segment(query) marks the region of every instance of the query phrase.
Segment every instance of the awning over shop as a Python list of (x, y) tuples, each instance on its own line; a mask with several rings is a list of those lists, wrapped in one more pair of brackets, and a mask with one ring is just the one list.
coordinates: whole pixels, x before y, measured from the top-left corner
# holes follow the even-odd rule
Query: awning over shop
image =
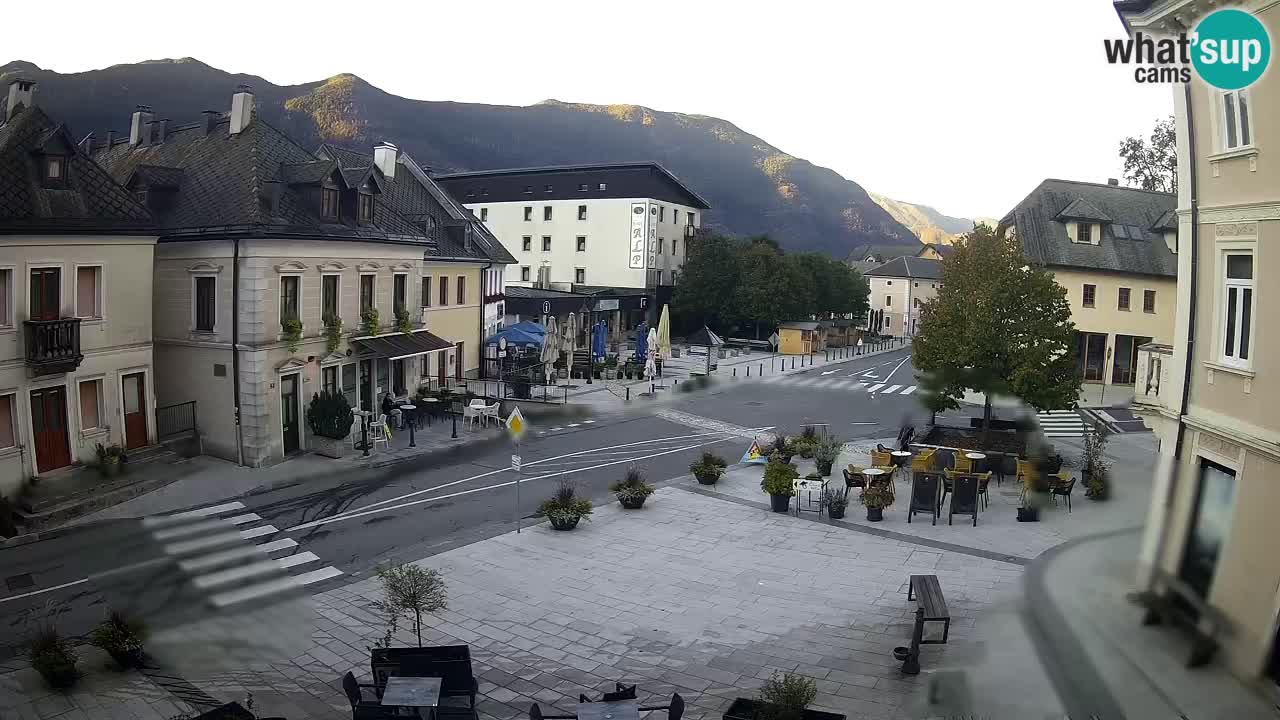
[(400, 359), (418, 356), (451, 348), (453, 344), (425, 330), (421, 330), (408, 334), (399, 333), (373, 337), (351, 339), (357, 350), (371, 352), (390, 359)]
[(545, 337), (545, 329), (535, 323), (527, 322), (522, 322), (505, 329), (485, 340), (485, 344), (497, 344), (499, 340), (505, 338), (508, 344), (541, 346)]

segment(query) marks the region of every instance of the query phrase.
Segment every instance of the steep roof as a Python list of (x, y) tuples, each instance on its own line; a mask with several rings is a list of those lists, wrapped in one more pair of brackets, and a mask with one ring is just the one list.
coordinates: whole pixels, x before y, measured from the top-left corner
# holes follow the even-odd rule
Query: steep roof
[(861, 264), (869, 258), (878, 263), (882, 263), (904, 255), (917, 255), (924, 247), (924, 243), (883, 245), (868, 244), (860, 245), (852, 249), (846, 257), (845, 264)]
[[(63, 126), (54, 122), (39, 106), (25, 107), (0, 128), (0, 233), (121, 233), (154, 232), (154, 223), (148, 210), (102, 168), (76, 146)], [(43, 188), (39, 155), (43, 152), (55, 152), (65, 155), (67, 165), (63, 188)]]
[(901, 256), (866, 272), (867, 276), (936, 280), (941, 277), (941, 261), (932, 259), (907, 256)]
[(810, 331), (817, 330), (819, 326), (818, 321), (784, 321), (779, 323), (778, 327), (781, 329), (795, 329), (805, 331)]
[[(1154, 228), (1176, 227), (1176, 196), (1172, 194), (1110, 185), (1054, 179), (1047, 179), (1002, 219), (1001, 226), (1013, 226), (1029, 261), (1051, 267), (1062, 267), (1168, 277), (1177, 276), (1177, 258)], [(1097, 245), (1074, 243), (1068, 237), (1065, 211), (1074, 205), (1079, 210), (1084, 204), (1109, 218)]]
[[(462, 181), (476, 179), (514, 177), (543, 178), (554, 175), (578, 175), (584, 173), (637, 170), (649, 170), (655, 173), (686, 199), (690, 206), (706, 210), (711, 208), (709, 203), (659, 163), (651, 161), (579, 164), (509, 168), (442, 174), (434, 176), (450, 185)], [(613, 197), (608, 194), (603, 196), (594, 193), (593, 197)]]

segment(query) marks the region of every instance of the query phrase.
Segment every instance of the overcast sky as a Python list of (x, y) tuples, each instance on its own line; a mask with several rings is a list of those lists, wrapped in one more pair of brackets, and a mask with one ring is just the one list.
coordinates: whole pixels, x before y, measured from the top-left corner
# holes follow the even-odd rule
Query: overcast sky
[(1116, 149), (1125, 135), (1147, 135), (1155, 120), (1172, 112), (1171, 86), (1143, 86), (1133, 82), (1131, 69), (1106, 65), (1101, 40), (1123, 32), (1109, 0), (978, 0), (727, 2), (704, 0), (625, 2), (327, 2), (141, 3), (104, 12), (101, 2), (60, 2), (54, 36), (43, 30), (5, 32), (0, 62), (21, 58), (63, 73), (158, 58), (191, 56), (230, 72), (254, 73), (276, 84), (297, 84), (349, 71), (392, 93), (418, 99), (525, 105), (549, 98), (589, 103), (627, 103), (725, 118), (786, 152), (833, 169), (865, 188), (960, 216), (1002, 216), (1046, 176), (1099, 182), (1121, 175)]

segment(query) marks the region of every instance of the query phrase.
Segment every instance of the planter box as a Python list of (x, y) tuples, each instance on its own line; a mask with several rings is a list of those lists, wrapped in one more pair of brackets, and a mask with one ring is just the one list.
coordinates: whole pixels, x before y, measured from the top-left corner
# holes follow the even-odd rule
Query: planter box
[(715, 473), (694, 473), (695, 477), (698, 483), (704, 485), (715, 485), (721, 475), (722, 471)]
[(791, 496), (789, 495), (774, 495), (770, 494), (771, 504), (771, 508), (774, 513), (788, 513)]
[(619, 502), (624, 509), (638, 509), (642, 508), (648, 496), (640, 496), (638, 497), (618, 497)]
[(347, 456), (349, 446), (347, 440), (343, 439), (335, 439), (319, 436), (313, 436), (312, 441), (316, 453), (325, 457), (334, 458), (342, 458)]
[(883, 520), (883, 508), (866, 507), (867, 516), (867, 520), (871, 522), (878, 522)]
[[(728, 709), (723, 715), (724, 720), (756, 720), (760, 715), (762, 710), (765, 710), (763, 702), (756, 700), (744, 698), (736, 698)], [(845, 720), (846, 715), (815, 710), (805, 708), (802, 715), (802, 720)]]
[(580, 517), (575, 516), (567, 519), (559, 519), (555, 517), (549, 517), (550, 523), (553, 528), (558, 531), (566, 531), (573, 530), (578, 524), (580, 520)]

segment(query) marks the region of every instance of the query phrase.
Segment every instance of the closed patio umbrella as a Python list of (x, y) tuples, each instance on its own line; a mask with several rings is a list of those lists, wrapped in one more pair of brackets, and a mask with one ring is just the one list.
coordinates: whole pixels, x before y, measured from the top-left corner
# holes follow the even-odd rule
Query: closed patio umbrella
[(539, 360), (544, 363), (544, 371), (549, 385), (555, 372), (553, 364), (559, 357), (560, 353), (557, 323), (554, 317), (548, 317), (542, 349)]
[(571, 362), (573, 353), (576, 348), (577, 322), (577, 315), (573, 313), (568, 314), (568, 315), (562, 331), (561, 342), (562, 340), (562, 349), (568, 356), (569, 361)]
[(642, 322), (638, 327), (636, 333), (636, 338), (635, 359), (639, 362), (643, 362), (647, 354), (647, 342), (648, 338), (647, 327), (647, 323)]
[(657, 374), (656, 365), (657, 360), (660, 355), (660, 350), (658, 342), (658, 332), (656, 328), (649, 328), (646, 343), (648, 350), (646, 362), (646, 374), (649, 379), (655, 378)]
[(671, 354), (670, 325), (669, 305), (664, 305), (660, 317), (657, 330), (657, 352), (659, 357), (664, 360), (670, 358)]
[(607, 329), (604, 321), (598, 321), (593, 329), (592, 345), (593, 353), (598, 361), (603, 359), (606, 354), (606, 341)]

